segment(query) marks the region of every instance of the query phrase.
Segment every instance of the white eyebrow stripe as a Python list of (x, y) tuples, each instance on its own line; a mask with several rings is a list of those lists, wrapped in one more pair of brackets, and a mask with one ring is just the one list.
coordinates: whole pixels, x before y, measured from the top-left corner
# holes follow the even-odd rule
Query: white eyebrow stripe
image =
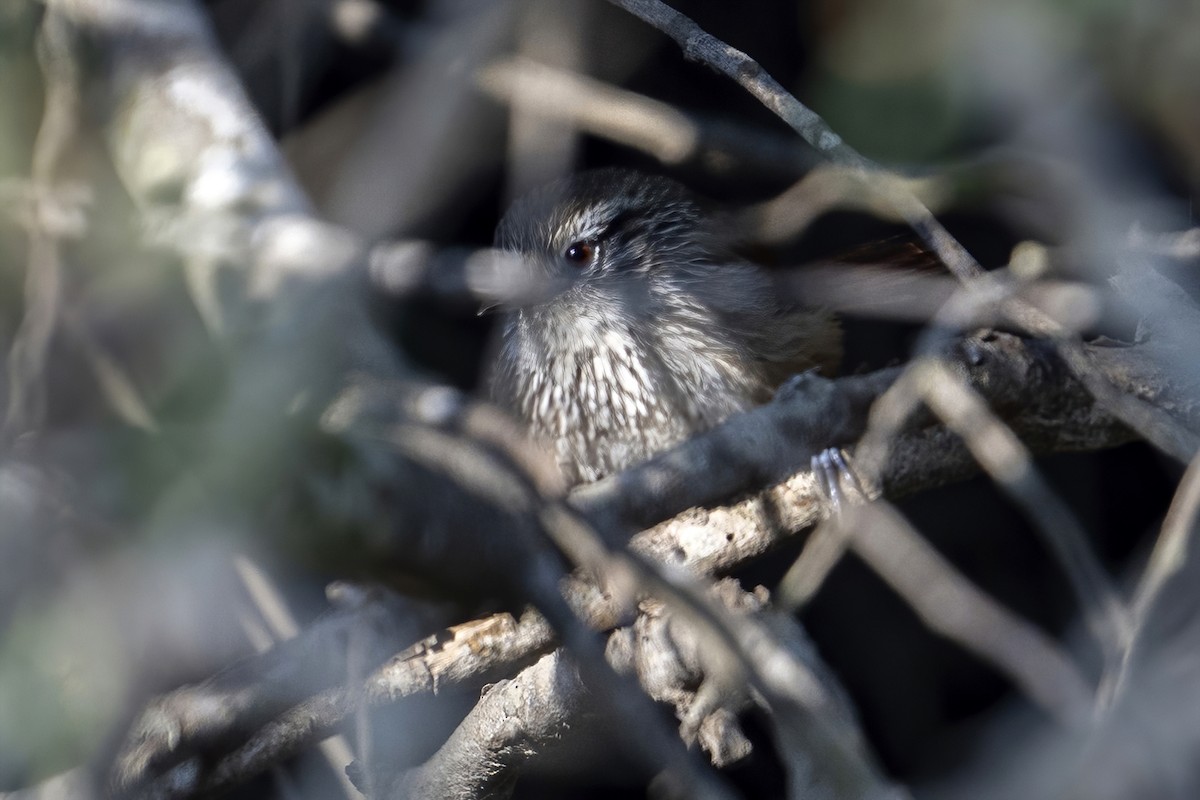
[(611, 223), (617, 211), (616, 206), (610, 202), (602, 202), (589, 205), (566, 218), (563, 230), (568, 231), (570, 235), (563, 239), (562, 244), (599, 237)]

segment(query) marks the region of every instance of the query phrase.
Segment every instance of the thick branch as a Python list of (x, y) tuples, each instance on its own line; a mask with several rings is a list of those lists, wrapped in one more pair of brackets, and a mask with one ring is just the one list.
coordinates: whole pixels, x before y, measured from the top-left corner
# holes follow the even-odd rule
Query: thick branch
[[(789, 397), (745, 415), (697, 441), (603, 484), (576, 493), (573, 498), (585, 511), (602, 519), (653, 519), (695, 499), (712, 503), (755, 485), (736, 469), (724, 470), (723, 448), (737, 448), (735, 455), (760, 478), (797, 461), (807, 464), (807, 455), (835, 442), (829, 438), (804, 439), (797, 431), (818, 437), (832, 403), (807, 405)], [(1047, 346), (1003, 334), (980, 334), (962, 343), (958, 366), (1035, 453), (1096, 449), (1131, 440), (1129, 431), (1096, 408), (1089, 395), (1054, 358)], [(633, 548), (662, 563), (679, 564), (696, 573), (711, 574), (731, 570), (820, 519), (828, 511), (810, 473), (803, 469), (764, 493), (724, 506), (691, 509), (633, 538)], [(418, 652), (395, 657), (367, 682), (367, 702), (384, 703), (447, 686), (478, 686), (509, 674), (555, 645), (552, 631), (537, 614), (527, 614), (515, 625), (510, 621), (462, 626), (462, 636), (451, 635)], [(228, 776), (254, 774), (334, 729), (352, 709), (350, 693), (334, 689), (287, 713), (228, 756), (217, 771)], [(927, 417), (898, 439), (882, 478), (885, 495), (896, 496), (939, 486), (979, 472), (967, 449), (955, 435), (940, 427), (920, 427)], [(853, 400), (843, 431), (848, 440), (864, 422), (860, 411), (895, 378), (895, 370), (817, 384), (836, 394), (844, 384)], [(601, 630), (617, 624), (610, 601), (589, 583), (572, 581), (564, 589), (576, 610)], [(785, 438), (771, 450), (748, 447), (731, 433), (763, 421)], [(670, 479), (659, 485), (677, 487), (658, 496), (647, 491), (615, 492), (626, 480), (636, 489), (642, 468)], [(1166, 403), (1173, 389), (1165, 384), (1146, 383), (1148, 394)], [(1138, 348), (1099, 348), (1135, 361)], [(685, 455), (694, 444), (712, 455), (694, 462)], [(772, 436), (759, 430), (750, 441), (763, 442)], [(487, 645), (476, 637), (486, 633)]]
[(554, 651), (516, 675), (491, 687), (447, 742), (425, 764), (403, 775), (397, 784), (370, 795), (378, 798), (403, 797), (417, 800), (452, 799), (470, 800), (509, 796), (507, 791), (524, 763), (566, 733), (581, 710), (586, 691), (574, 667), (561, 651)]
[[(571, 502), (589, 514), (640, 529), (669, 521), (634, 538), (633, 547), (664, 563), (678, 563), (704, 574), (724, 570), (764, 552), (782, 537), (818, 521), (823, 509), (809, 473), (800, 470), (814, 454), (828, 446), (852, 442), (864, 430), (869, 403), (892, 383), (898, 371), (884, 371), (827, 382), (808, 376), (798, 392), (784, 391), (776, 402), (733, 419), (726, 424), (630, 470), (575, 491)], [(1129, 441), (1133, 434), (1097, 406), (1045, 344), (987, 331), (970, 337), (954, 348), (951, 361), (1035, 453), (1098, 449)], [(958, 437), (941, 427), (928, 427), (929, 416), (918, 415), (909, 421), (908, 432), (895, 443), (881, 481), (885, 494), (892, 497), (962, 479), (979, 471)], [(1161, 405), (1170, 405), (1178, 389), (1161, 375), (1157, 381), (1143, 381), (1143, 392)], [(1136, 348), (1095, 348), (1097, 362), (1114, 365), (1136, 360)], [(720, 508), (730, 496), (780, 481), (763, 495)]]

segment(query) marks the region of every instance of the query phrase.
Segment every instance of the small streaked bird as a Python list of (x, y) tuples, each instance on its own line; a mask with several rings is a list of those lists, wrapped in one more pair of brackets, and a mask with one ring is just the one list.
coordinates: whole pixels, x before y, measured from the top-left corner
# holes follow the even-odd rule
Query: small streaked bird
[(669, 179), (618, 169), (586, 172), (539, 189), (515, 202), (497, 226), (496, 247), (521, 255), (533, 269), (566, 287), (556, 295), (507, 310), (492, 380), (493, 397), (525, 421), (532, 435), (552, 448), (569, 483), (589, 482), (628, 467), (694, 434), (712, 428), (732, 414), (768, 400), (782, 380), (807, 369), (835, 369), (841, 353), (841, 330), (831, 312), (780, 302), (765, 271), (735, 256), (726, 226), (705, 210), (689, 190)]

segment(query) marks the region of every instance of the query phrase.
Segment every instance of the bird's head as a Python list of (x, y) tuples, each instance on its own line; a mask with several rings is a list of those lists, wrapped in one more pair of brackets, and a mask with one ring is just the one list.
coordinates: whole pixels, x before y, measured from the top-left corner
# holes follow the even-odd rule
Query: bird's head
[(620, 169), (605, 169), (582, 173), (542, 188), (516, 201), (497, 226), (495, 247), (520, 255), (533, 269), (559, 285), (572, 302), (603, 301), (618, 298), (625, 303), (636, 303), (654, 283), (674, 277), (685, 279), (689, 267), (712, 263), (720, 251), (717, 236), (691, 192), (673, 180)]

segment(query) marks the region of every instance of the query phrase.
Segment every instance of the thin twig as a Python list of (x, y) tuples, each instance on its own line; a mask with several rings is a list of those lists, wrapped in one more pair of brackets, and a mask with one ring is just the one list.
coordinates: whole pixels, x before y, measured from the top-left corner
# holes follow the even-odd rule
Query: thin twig
[[(752, 58), (704, 31), (694, 21), (658, 0), (609, 0), (676, 40), (688, 59), (700, 61), (737, 82), (796, 131), (821, 154), (866, 181), (888, 173), (849, 146), (817, 114), (794, 98)], [(1003, 305), (1008, 317), (1031, 333), (1053, 339), (1071, 370), (1107, 408), (1141, 433), (1156, 447), (1186, 463), (1200, 444), (1200, 438), (1159, 409), (1125, 393), (1107, 381), (1090, 362), (1077, 339), (1053, 319), (1021, 300), (1008, 298)], [(899, 183), (889, 182), (880, 189), (888, 194), (890, 203), (920, 238), (970, 291), (987, 276), (981, 266), (912, 192)]]
[[(435, 694), (445, 687), (479, 687), (508, 676), (556, 646), (553, 631), (540, 615), (528, 611), (519, 621), (505, 614), (461, 625), (392, 658), (371, 675), (364, 684), (365, 700), (372, 705), (393, 704), (404, 698), (422, 694)], [(138, 774), (148, 783), (138, 796), (162, 798), (187, 798), (215, 794), (246, 782), (340, 729), (345, 720), (357, 708), (356, 693), (339, 686), (312, 696), (259, 727), (243, 744), (227, 751), (203, 770), (188, 760), (169, 770)], [(176, 744), (184, 757), (194, 755), (190, 741)], [(246, 724), (247, 720), (234, 717), (229, 724), (233, 727)]]
[(916, 378), (923, 388), (923, 398), (932, 410), (965, 441), (975, 458), (989, 475), (1028, 515), (1064, 571), (1080, 605), (1084, 618), (1105, 655), (1107, 674), (1115, 674), (1125, 657), (1132, 633), (1129, 612), (1089, 543), (1084, 529), (1070, 509), (1047, 485), (1033, 465), (1031, 455), (1014, 433), (993, 414), (975, 391), (939, 361), (923, 360)]
[(57, 170), (73, 142), (80, 112), (79, 75), (76, 63), (70, 56), (66, 24), (59, 14), (49, 10), (42, 22), (38, 46), (38, 55), (45, 82), (45, 109), (34, 147), (31, 181), (32, 185), (33, 212), (29, 230), (29, 252), (26, 276), (24, 317), (13, 339), (8, 358), (9, 393), (2, 433), (3, 442), (10, 443), (15, 437), (40, 427), (46, 404), (45, 368), (51, 340), (58, 323), (62, 276), (62, 266), (57, 233), (49, 224), (54, 217), (54, 187)]
[(511, 105), (519, 101), (522, 109), (550, 119), (567, 121), (586, 132), (646, 152), (664, 164), (673, 165), (692, 161), (728, 167), (729, 162), (777, 175), (782, 171), (797, 174), (812, 166), (815, 157), (791, 138), (777, 137), (763, 131), (699, 117), (658, 100), (614, 86), (585, 75), (525, 59), (511, 59), (484, 66), (477, 75), (477, 82), (486, 93)]
[[(403, 454), (445, 475), (466, 492), (491, 504), (497, 512), (520, 513), (537, 522), (541, 531), (555, 546), (555, 552), (548, 552), (539, 541), (521, 538), (520, 530), (506, 534), (512, 553), (507, 564), (495, 564), (498, 570), (511, 569), (510, 585), (549, 619), (561, 641), (574, 654), (587, 682), (605, 695), (630, 732), (631, 754), (647, 760), (647, 766), (666, 766), (698, 797), (724, 798), (733, 796), (722, 780), (702, 767), (694, 753), (687, 752), (673, 731), (662, 724), (651, 702), (632, 682), (610, 670), (603, 656), (603, 647), (560, 596), (557, 584), (565, 575), (559, 553), (565, 555), (572, 563), (603, 577), (621, 607), (632, 604), (636, 587), (645, 587), (652, 573), (625, 557), (604, 550), (599, 539), (580, 515), (557, 498), (540, 496), (537, 477), (520, 468), (520, 460), (534, 460), (532, 455), (514, 459), (499, 448), (482, 449), (476, 439), (456, 435), (452, 423), (444, 431), (410, 425), (396, 426), (389, 439)], [(530, 442), (512, 440), (515, 452), (536, 451)]]
[[(753, 500), (725, 509), (696, 510), (634, 538), (634, 548), (663, 563), (678, 564), (695, 573), (728, 570), (765, 551), (782, 538), (820, 518), (823, 506), (807, 473), (802, 473), (772, 492), (768, 501)], [(965, 344), (966, 352), (977, 352), (980, 385), (999, 406), (1014, 410), (1017, 429), (1041, 447), (1101, 446), (1127, 440), (1129, 435), (1103, 416), (1078, 416), (1089, 400), (1081, 390), (1070, 391), (1070, 377), (1043, 359), (1045, 352), (1012, 336), (994, 335)], [(377, 704), (453, 686), (470, 687), (501, 678), (554, 646), (552, 629), (537, 615), (512, 621), (470, 626), (417, 653), (401, 657), (380, 668), (367, 682), (368, 703)], [(261, 728), (245, 745), (223, 757), (200, 785), (212, 787), (240, 782), (335, 729), (354, 707), (344, 690), (330, 690)], [(969, 455), (952, 433), (924, 430), (902, 437), (892, 452), (897, 456), (908, 453), (884, 472), (883, 487), (892, 492), (939, 484), (966, 474), (972, 464)], [(578, 613), (602, 629), (616, 624), (611, 605), (595, 589), (579, 584), (569, 592)], [(456, 427), (502, 444), (504, 428), (488, 427), (484, 418), (474, 418), (475, 408), (414, 397), (413, 402), (427, 408), (455, 408)], [(185, 730), (179, 747), (182, 752), (194, 751), (190, 732)], [(624, 516), (625, 510), (593, 508), (602, 516)], [(1038, 407), (1041, 400), (1066, 417), (1054, 417)], [(673, 500), (663, 497), (656, 513), (665, 513)], [(782, 409), (768, 407), (747, 416), (777, 413)], [(232, 713), (232, 724), (247, 725), (247, 718)], [(652, 520), (656, 509), (644, 508), (639, 512)], [(791, 413), (804, 413), (804, 404), (797, 404)], [(431, 425), (438, 417), (436, 412), (425, 421)], [(704, 477), (690, 479), (703, 485)]]
[(1200, 226), (1174, 232), (1160, 233), (1147, 231), (1140, 226), (1135, 226), (1128, 235), (1128, 243), (1131, 248), (1156, 255), (1162, 255), (1182, 260), (1200, 258)]
[(1200, 513), (1200, 454), (1189, 465), (1181, 480), (1163, 523), (1162, 529), (1134, 595), (1132, 606), (1136, 628), (1140, 630), (1144, 625), (1158, 596), (1169, 579), (1181, 569), (1189, 553), (1191, 536)]
[(827, 519), (821, 521), (810, 534), (799, 557), (795, 560), (780, 582), (778, 591), (779, 601), (782, 606), (795, 611), (805, 605), (816, 595), (826, 579), (849, 549), (849, 542), (843, 527)]
[(921, 538), (896, 510), (885, 504), (879, 503), (849, 508), (845, 521), (853, 550), (912, 606), (929, 627), (963, 645), (1003, 671), (1031, 698), (1065, 726), (1075, 728), (1088, 725), (1093, 717), (1092, 692), (1077, 670), (1056, 645), (1030, 625), (1019, 619), (971, 584)]
[[(233, 566), (254, 607), (265, 626), (269, 642), (264, 642), (257, 647), (263, 653), (278, 642), (295, 638), (299, 633), (299, 625), (281, 592), (261, 566), (245, 555), (236, 555)], [(354, 758), (348, 741), (345, 736), (337, 735), (321, 741), (318, 746), (320, 753), (329, 765), (343, 795), (352, 800), (356, 800), (358, 793), (345, 775), (345, 768)], [(350, 660), (361, 656), (362, 647), (356, 647), (353, 634), (359, 628), (351, 627)]]
[[(614, 4), (633, 14), (669, 36), (679, 44), (686, 58), (703, 63), (738, 83), (778, 116), (827, 159), (845, 167), (861, 179), (867, 180), (886, 171), (852, 148), (817, 114), (791, 95), (751, 57), (707, 33), (691, 19), (658, 0), (609, 0)], [(982, 268), (918, 198), (906, 189), (889, 192), (889, 200), (897, 212), (955, 275), (965, 282), (984, 274)]]
[(1132, 639), (1121, 670), (1108, 687), (1113, 698), (1119, 696), (1129, 682), (1129, 674), (1139, 656), (1143, 655), (1148, 645), (1146, 641), (1147, 629), (1163, 591), (1172, 579), (1181, 574), (1193, 549), (1193, 541), (1200, 513), (1200, 453), (1189, 465), (1180, 481), (1147, 564), (1134, 591), (1132, 602)]

